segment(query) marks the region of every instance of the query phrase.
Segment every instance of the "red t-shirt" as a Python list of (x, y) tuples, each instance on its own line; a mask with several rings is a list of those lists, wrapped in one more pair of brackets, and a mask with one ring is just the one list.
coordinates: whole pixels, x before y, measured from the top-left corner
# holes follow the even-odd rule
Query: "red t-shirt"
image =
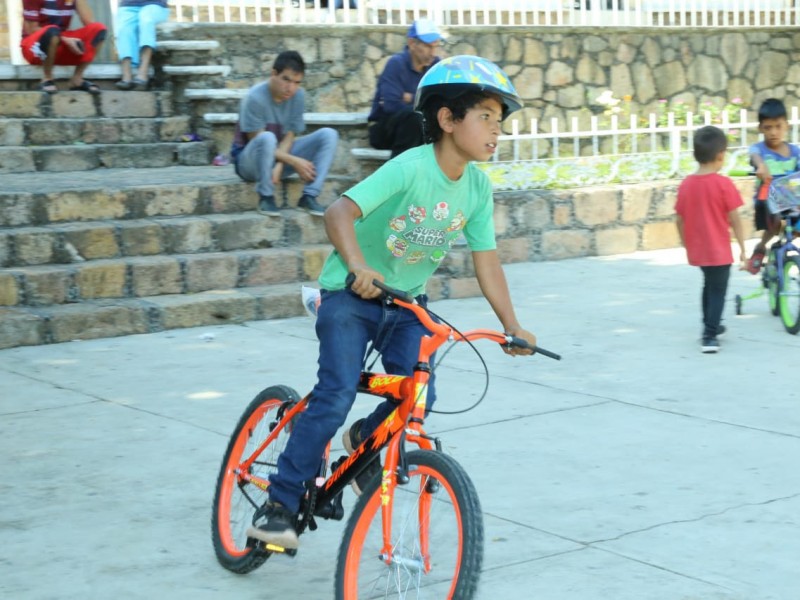
[(43, 27), (50, 25), (56, 25), (63, 31), (67, 30), (75, 10), (75, 0), (23, 0), (23, 19), (29, 21), (37, 22)]
[(734, 262), (731, 247), (730, 225), (727, 214), (743, 205), (740, 194), (730, 179), (716, 173), (689, 175), (679, 186), (675, 212), (682, 217), (684, 225), (684, 240), (689, 264), (695, 266), (713, 266), (728, 265)]

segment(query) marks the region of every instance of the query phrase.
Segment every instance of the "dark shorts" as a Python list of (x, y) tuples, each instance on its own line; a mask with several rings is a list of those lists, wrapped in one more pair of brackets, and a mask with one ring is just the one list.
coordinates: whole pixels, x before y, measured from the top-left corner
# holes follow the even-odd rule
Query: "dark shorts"
[(770, 229), (774, 229), (775, 225), (778, 220), (776, 216), (771, 214), (767, 209), (767, 203), (764, 201), (756, 200), (754, 203), (754, 218), (756, 231), (760, 231)]

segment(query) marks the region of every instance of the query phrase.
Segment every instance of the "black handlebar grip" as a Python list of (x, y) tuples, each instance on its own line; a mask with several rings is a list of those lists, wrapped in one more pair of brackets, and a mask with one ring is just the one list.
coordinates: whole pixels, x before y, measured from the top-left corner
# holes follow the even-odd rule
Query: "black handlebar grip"
[[(382, 291), (385, 298), (393, 297), (410, 304), (414, 302), (414, 297), (406, 292), (392, 288), (375, 278), (372, 282), (374, 286), (378, 287)], [(356, 278), (354, 273), (350, 272), (346, 277), (345, 286), (350, 289)]]
[(561, 360), (561, 355), (547, 350), (538, 346), (532, 346), (524, 339), (511, 336), (512, 338), (510, 344), (516, 346), (533, 350), (535, 354), (537, 353), (556, 360)]

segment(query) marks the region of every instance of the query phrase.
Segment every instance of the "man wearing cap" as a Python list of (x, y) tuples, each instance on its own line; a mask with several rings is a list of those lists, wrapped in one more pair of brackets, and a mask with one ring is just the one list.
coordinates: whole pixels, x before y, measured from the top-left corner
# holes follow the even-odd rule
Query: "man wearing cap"
[(413, 111), (413, 103), (418, 84), (426, 71), (434, 64), (440, 60), (435, 54), (440, 44), (441, 34), (433, 23), (427, 19), (417, 19), (410, 27), (407, 34), (408, 42), (403, 52), (393, 55), (387, 62), (383, 71), (378, 80), (377, 87), (368, 119), (370, 123), (369, 134), (370, 145), (377, 149), (390, 149), (392, 158), (410, 148), (423, 144), (422, 119), (420, 114)]

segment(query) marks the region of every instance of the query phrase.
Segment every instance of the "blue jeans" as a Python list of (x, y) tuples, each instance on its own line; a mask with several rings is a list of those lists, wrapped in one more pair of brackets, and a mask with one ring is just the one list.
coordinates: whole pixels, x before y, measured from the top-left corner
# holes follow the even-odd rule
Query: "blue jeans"
[[(236, 173), (244, 180), (256, 182), (256, 190), (260, 196), (274, 196), (274, 185), (272, 181), (272, 170), (275, 164), (275, 152), (279, 141), (272, 132), (266, 131), (259, 134), (247, 143), (235, 160)], [(311, 161), (315, 166), (316, 178), (304, 186), (303, 193), (318, 198), (334, 157), (338, 141), (338, 132), (331, 128), (321, 128), (307, 135), (296, 138), (290, 150), (291, 154)], [(284, 178), (294, 173), (294, 169), (286, 164), (282, 174)]]
[(145, 47), (156, 48), (156, 25), (167, 20), (169, 16), (169, 10), (157, 4), (151, 4), (143, 6), (120, 7), (117, 14), (116, 43), (118, 58), (121, 60), (129, 58), (133, 67), (139, 66), (140, 48)]
[[(429, 332), (411, 311), (394, 306), (386, 306), (376, 301), (366, 301), (348, 290), (323, 293), (316, 323), (316, 330), (319, 341), (318, 380), (311, 393), (307, 410), (299, 416), (285, 449), (279, 458), (277, 472), (270, 476), (270, 500), (279, 502), (294, 512), (298, 511), (305, 483), (316, 475), (326, 445), (345, 421), (355, 399), (366, 351), (371, 341), (380, 353), (384, 369), (390, 374), (411, 375), (418, 358), (419, 340)], [(363, 436), (367, 436), (393, 411), (397, 404), (384, 400), (365, 420), (361, 430)], [(429, 410), (435, 401), (434, 378), (432, 373), (428, 390), (427, 407)], [(417, 298), (423, 305), (428, 300), (424, 295)]]

